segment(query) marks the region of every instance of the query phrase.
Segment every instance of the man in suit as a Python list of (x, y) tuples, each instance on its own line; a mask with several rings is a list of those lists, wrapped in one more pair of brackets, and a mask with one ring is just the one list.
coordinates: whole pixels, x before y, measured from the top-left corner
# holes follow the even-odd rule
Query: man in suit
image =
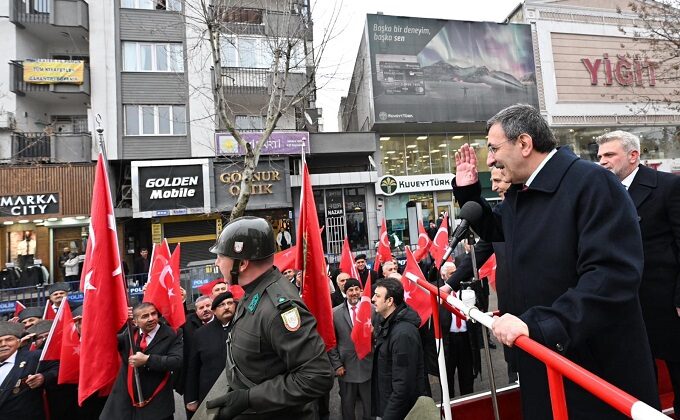
[(184, 397), (187, 411), (193, 414), (208, 393), (220, 374), (224, 370), (226, 362), (226, 342), (230, 329), (236, 306), (232, 293), (227, 291), (218, 295), (212, 303), (212, 310), (214, 314), (213, 320), (196, 331), (187, 370), (187, 382)]
[(42, 396), (45, 385), (56, 384), (58, 372), (58, 362), (39, 362), (40, 351), (19, 351), (20, 339), (24, 332), (22, 324), (0, 321), (0, 420), (11, 420), (22, 419), (41, 420), (45, 419), (45, 414)]
[(350, 278), (349, 274), (342, 272), (337, 275), (336, 280), (337, 286), (335, 291), (331, 293), (331, 301), (333, 308), (345, 302), (346, 297), (345, 290), (345, 285), (346, 281)]
[(371, 352), (362, 360), (358, 359), (354, 344), (351, 338), (351, 333), (363, 290), (358, 279), (348, 278), (344, 283), (347, 298), (344, 302), (333, 309), (333, 319), (337, 343), (328, 353), (338, 381), (341, 402), (342, 416), (343, 420), (354, 420), (356, 402), (360, 399), (362, 403), (363, 420), (370, 420), (371, 406), (371, 375), (373, 359)]
[[(182, 364), (182, 335), (174, 332), (169, 326), (159, 323), (159, 314), (153, 303), (145, 302), (136, 306), (133, 310), (133, 321), (137, 328), (133, 337), (133, 350), (130, 349), (127, 330), (118, 335), (118, 345), (123, 362), (120, 371), (105, 405), (100, 418), (104, 420), (126, 420), (130, 419), (141, 420), (169, 420), (173, 418), (174, 410), (174, 396), (170, 377), (172, 372), (180, 369)], [(142, 401), (139, 400), (139, 394), (134, 380), (133, 367), (138, 370), (141, 386)]]
[(640, 141), (638, 137), (625, 131), (612, 131), (597, 138), (599, 163), (615, 174), (627, 189), (637, 210), (642, 237), (644, 254), (644, 268), (639, 292), (642, 309), (652, 353), (656, 358), (666, 361), (674, 391), (674, 409), (677, 416), (680, 411), (680, 177), (673, 174), (657, 171), (640, 164)]
[[(528, 105), (514, 105), (501, 111), (488, 121), (487, 166), (503, 168), (505, 177), (513, 184), (506, 193), (505, 199), (494, 213), (482, 196), (478, 179), (476, 152), (466, 143), (456, 153), (455, 196), (461, 206), (468, 201), (475, 201), (483, 207), (482, 220), (472, 227), (486, 241), (504, 242), (509, 293), (506, 297), (508, 312), (495, 320), (492, 327), (493, 334), (503, 345), (512, 346), (519, 335), (529, 336), (653, 407), (659, 407), (653, 364), (638, 295), (643, 269), (643, 252), (638, 217), (625, 189), (614, 175), (595, 164), (581, 160), (569, 148), (558, 148), (552, 131), (538, 110)], [(552, 419), (546, 369), (543, 364), (522, 351), (517, 351), (524, 418)], [(565, 393), (570, 419), (618, 419), (626, 417), (575, 384), (565, 380)]]

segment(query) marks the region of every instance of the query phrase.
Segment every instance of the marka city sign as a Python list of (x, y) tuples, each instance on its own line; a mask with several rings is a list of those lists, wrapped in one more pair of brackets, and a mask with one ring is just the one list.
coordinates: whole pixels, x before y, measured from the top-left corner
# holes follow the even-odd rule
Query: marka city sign
[(620, 86), (643, 86), (646, 84), (651, 87), (656, 85), (656, 71), (657, 63), (641, 58), (631, 58), (624, 55), (616, 55), (615, 58), (610, 58), (609, 54), (605, 53), (602, 58), (598, 58), (593, 60), (589, 58), (582, 58), (581, 61), (584, 65), (590, 77), (591, 85), (598, 85), (600, 80), (598, 76), (603, 76), (603, 81), (605, 86), (612, 86), (614, 79)]
[(15, 195), (9, 196), (0, 196), (0, 216), (10, 217), (13, 216), (29, 216), (34, 215), (59, 214), (59, 193), (48, 193), (46, 194)]

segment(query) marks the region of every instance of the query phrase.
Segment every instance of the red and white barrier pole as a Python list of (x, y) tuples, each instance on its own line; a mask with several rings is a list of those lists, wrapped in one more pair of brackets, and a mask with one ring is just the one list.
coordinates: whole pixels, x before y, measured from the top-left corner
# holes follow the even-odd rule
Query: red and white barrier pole
[(444, 411), (445, 420), (452, 420), (451, 402), (448, 385), (448, 379), (446, 366), (445, 353), (443, 343), (443, 338), (440, 321), (438, 299), (435, 294), (430, 294), (431, 299), (432, 313), (435, 341), (435, 347), (438, 351), (438, 365), (440, 378), (440, 382), (442, 390), (442, 407)]

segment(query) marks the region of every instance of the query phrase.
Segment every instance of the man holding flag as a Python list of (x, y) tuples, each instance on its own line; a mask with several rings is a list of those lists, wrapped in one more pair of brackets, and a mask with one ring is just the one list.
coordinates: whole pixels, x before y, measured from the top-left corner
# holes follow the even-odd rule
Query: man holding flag
[(228, 284), (240, 284), (246, 293), (238, 305), (227, 343), (226, 368), (226, 385), (219, 379), (194, 417), (201, 419), (214, 414), (221, 419), (231, 419), (243, 413), (254, 419), (294, 418), (315, 419), (315, 401), (332, 388), (333, 378), (324, 343), (316, 330), (316, 322), (294, 287), (273, 265), (276, 248), (272, 227), (265, 219), (246, 216), (231, 221), (223, 230), (211, 252), (217, 254), (216, 263)]

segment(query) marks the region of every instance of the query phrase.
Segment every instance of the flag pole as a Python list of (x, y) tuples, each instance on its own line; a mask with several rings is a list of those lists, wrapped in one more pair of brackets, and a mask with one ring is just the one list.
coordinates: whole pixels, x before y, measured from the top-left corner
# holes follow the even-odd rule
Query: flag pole
[[(104, 131), (101, 125), (101, 115), (97, 114), (96, 120), (97, 126), (96, 130), (98, 137), (98, 142), (103, 161), (104, 166), (107, 176), (107, 180), (111, 180), (109, 169), (108, 159), (103, 135)], [(141, 382), (138, 369), (133, 366), (133, 375), (137, 391), (137, 396), (140, 403), (144, 401), (141, 385)], [(127, 328), (128, 343), (130, 347), (131, 353), (133, 349), (133, 328), (131, 320), (128, 318), (126, 322)], [(122, 275), (127, 307), (130, 308), (130, 298), (128, 285), (124, 273)], [(112, 198), (111, 184), (107, 181), (107, 186), (109, 189), (109, 193)], [(112, 211), (113, 209), (113, 199), (111, 203)], [(117, 231), (116, 233), (116, 239), (117, 237)]]

